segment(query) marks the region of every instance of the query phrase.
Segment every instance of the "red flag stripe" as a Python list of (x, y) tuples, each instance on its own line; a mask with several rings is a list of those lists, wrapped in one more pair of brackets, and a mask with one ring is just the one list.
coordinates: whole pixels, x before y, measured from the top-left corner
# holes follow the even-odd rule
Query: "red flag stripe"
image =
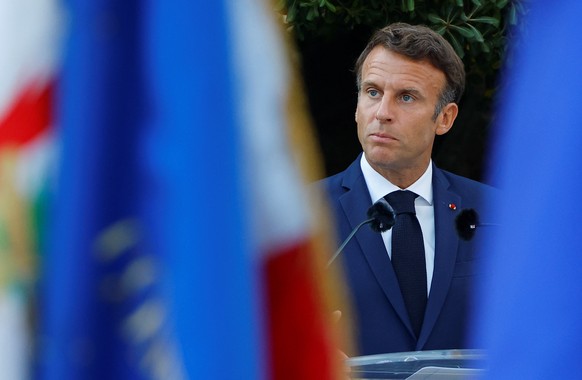
[(337, 358), (331, 357), (337, 350), (332, 345), (335, 341), (327, 335), (330, 330), (325, 319), (321, 297), (317, 292), (319, 286), (316, 282), (313, 257), (313, 245), (308, 241), (304, 241), (270, 255), (266, 255), (266, 297), (268, 320), (268, 343), (271, 369), (269, 379), (314, 379), (323, 380), (337, 378), (335, 371), (338, 367)]
[(6, 114), (0, 118), (0, 146), (9, 145), (15, 145), (19, 146), (24, 145), (49, 128), (50, 123), (52, 119), (52, 100), (54, 84), (50, 83), (40, 88), (35, 84), (24, 87), (20, 94), (17, 96)]

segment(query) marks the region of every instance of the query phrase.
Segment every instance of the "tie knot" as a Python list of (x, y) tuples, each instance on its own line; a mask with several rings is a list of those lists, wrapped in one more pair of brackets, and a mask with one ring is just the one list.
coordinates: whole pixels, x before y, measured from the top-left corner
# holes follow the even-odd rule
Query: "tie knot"
[(393, 208), (396, 214), (408, 213), (415, 214), (415, 209), (414, 202), (418, 195), (408, 190), (404, 191), (399, 190), (390, 193), (384, 197), (389, 203)]

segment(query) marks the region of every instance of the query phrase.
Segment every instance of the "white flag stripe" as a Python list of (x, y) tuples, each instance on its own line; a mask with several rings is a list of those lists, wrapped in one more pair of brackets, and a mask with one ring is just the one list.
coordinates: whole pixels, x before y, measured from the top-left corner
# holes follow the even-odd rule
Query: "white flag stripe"
[(1, 0), (0, 6), (0, 115), (4, 116), (11, 104), (22, 89), (22, 86), (35, 85), (41, 87), (52, 78), (58, 58), (59, 50), (58, 42), (62, 31), (61, 26), (63, 17), (56, 0)]
[(289, 64), (286, 60), (285, 43), (282, 39), (272, 11), (268, 11), (263, 1), (251, 0), (239, 0), (228, 2), (231, 8), (228, 13), (231, 18), (229, 24), (233, 26), (230, 37), (235, 51), (234, 62), (236, 66), (234, 72), (240, 76), (235, 82), (241, 84), (234, 94), (240, 103), (240, 119), (244, 124), (243, 128), (246, 158), (249, 162), (240, 166), (253, 170), (246, 173), (246, 190), (250, 196), (251, 212), (258, 218), (254, 222), (257, 237), (264, 252), (271, 251), (275, 248), (295, 243), (305, 238), (310, 228), (309, 213), (307, 209), (307, 197), (296, 165), (292, 160), (287, 132), (287, 105), (290, 77)]

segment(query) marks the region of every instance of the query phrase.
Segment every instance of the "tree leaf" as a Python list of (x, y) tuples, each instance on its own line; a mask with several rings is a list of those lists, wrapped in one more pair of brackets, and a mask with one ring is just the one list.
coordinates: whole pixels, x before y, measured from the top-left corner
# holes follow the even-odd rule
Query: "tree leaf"
[(508, 4), (509, 0), (502, 0), (498, 1), (496, 6), (497, 6), (498, 9), (502, 9)]
[(492, 25), (499, 28), (500, 20), (494, 17), (482, 16), (481, 17), (471, 18), (470, 21), (472, 22), (483, 23)]
[(415, 7), (415, 1), (413, 0), (408, 0), (408, 9), (410, 12), (414, 11)]
[(446, 24), (446, 21), (439, 17), (437, 14), (433, 13), (429, 13), (427, 16), (428, 20), (430, 21), (434, 24)]
[(447, 34), (449, 37), (449, 41), (453, 47), (454, 49), (461, 59), (463, 58), (465, 54), (461, 44), (460, 43), (454, 35), (448, 30), (447, 29)]
[(443, 25), (441, 26), (434, 31), (441, 35), (445, 35), (444, 34), (447, 29), (445, 25)]
[(288, 23), (291, 23), (296, 20), (295, 19), (297, 12), (297, 8), (295, 3), (293, 3), (293, 4), (289, 9), (287, 14), (287, 18), (286, 18)]
[(469, 24), (466, 24), (471, 30), (473, 32), (475, 40), (476, 40), (479, 42), (484, 42), (484, 40), (483, 36), (479, 30), (472, 25), (468, 23)]
[(450, 28), (456, 30), (454, 31), (458, 31), (463, 37), (468, 38), (470, 39), (474, 37), (474, 33), (470, 28), (456, 25), (450, 25)]
[(331, 12), (335, 13), (337, 12), (337, 8), (330, 2), (328, 0), (325, 5), (326, 5), (326, 6)]
[(508, 19), (509, 17), (509, 24), (512, 25), (516, 25), (517, 23), (517, 16), (516, 7), (513, 5), (510, 6), (509, 14)]

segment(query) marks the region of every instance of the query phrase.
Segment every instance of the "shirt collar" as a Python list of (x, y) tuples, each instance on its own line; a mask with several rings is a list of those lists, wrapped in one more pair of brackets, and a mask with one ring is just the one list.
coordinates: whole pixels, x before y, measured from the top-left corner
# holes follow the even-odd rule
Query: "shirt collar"
[[(365, 154), (362, 154), (360, 164), (371, 198), (374, 203), (391, 192), (399, 190), (401, 189), (393, 184), (372, 168), (365, 157)], [(433, 201), (432, 182), (432, 159), (429, 163), (427, 168), (422, 176), (405, 190), (409, 190), (419, 195), (425, 204), (432, 205)]]

